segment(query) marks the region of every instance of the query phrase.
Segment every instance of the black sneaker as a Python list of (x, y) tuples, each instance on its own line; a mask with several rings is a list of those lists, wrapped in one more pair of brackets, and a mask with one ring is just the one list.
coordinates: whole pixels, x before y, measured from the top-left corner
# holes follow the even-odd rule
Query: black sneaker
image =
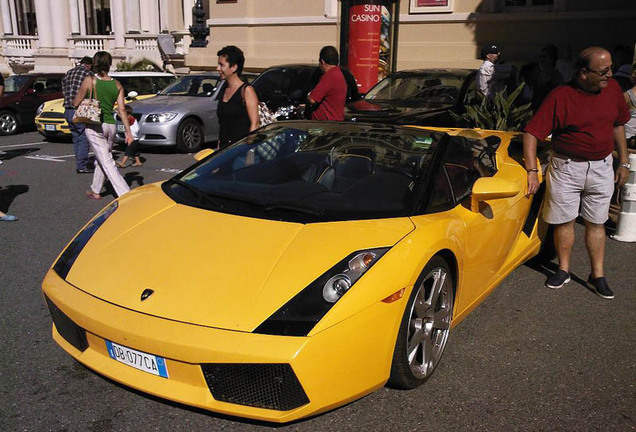
[(553, 289), (558, 289), (562, 287), (571, 280), (569, 272), (567, 272), (559, 268), (556, 273), (553, 274), (548, 277), (545, 283), (546, 287)]
[(597, 295), (603, 298), (608, 299), (614, 299), (614, 294), (609, 287), (606, 281), (605, 277), (592, 278), (592, 275), (589, 275), (587, 282), (589, 287), (594, 290)]

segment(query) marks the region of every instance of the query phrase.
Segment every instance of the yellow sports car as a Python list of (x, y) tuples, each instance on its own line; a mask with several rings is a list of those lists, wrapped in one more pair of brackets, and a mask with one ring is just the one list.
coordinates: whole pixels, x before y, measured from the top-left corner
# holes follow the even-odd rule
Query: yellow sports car
[(196, 154), (200, 161), (168, 181), (142, 186), (112, 202), (82, 229), (64, 250), (44, 279), (43, 292), (53, 320), (53, 338), (72, 357), (102, 375), (150, 394), (221, 413), (274, 422), (287, 422), (335, 408), (386, 385), (413, 389), (431, 376), (445, 350), (451, 328), (468, 315), (511, 271), (538, 252), (541, 246), (537, 217), (541, 199), (525, 197), (526, 173), (521, 158), (519, 133), (344, 123), (299, 121), (272, 123), (233, 145), (210, 155)]
[[(154, 96), (161, 90), (177, 78), (172, 74), (163, 72), (135, 71), (129, 72), (113, 72), (109, 75), (121, 82), (124, 89), (127, 103), (133, 101), (146, 99)], [(64, 98), (47, 101), (38, 107), (34, 121), (38, 132), (48, 139), (54, 139), (58, 138), (71, 139), (71, 133), (67, 122), (64, 117)]]

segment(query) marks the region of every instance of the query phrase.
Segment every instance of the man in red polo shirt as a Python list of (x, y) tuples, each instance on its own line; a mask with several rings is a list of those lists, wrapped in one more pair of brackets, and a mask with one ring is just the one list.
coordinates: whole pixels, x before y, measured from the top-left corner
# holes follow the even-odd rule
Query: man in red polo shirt
[[(548, 277), (545, 286), (555, 289), (570, 281), (570, 257), (575, 238), (574, 225), (576, 217), (580, 215), (585, 221), (585, 242), (590, 260), (591, 270), (587, 283), (599, 296), (608, 299), (615, 297), (604, 277), (605, 223), (608, 217), (610, 200), (616, 183), (620, 186), (624, 185), (629, 175), (628, 156), (624, 126), (631, 116), (619, 85), (612, 77), (611, 55), (606, 49), (591, 46), (580, 53), (575, 65), (576, 73), (573, 81), (550, 92), (526, 127), (523, 141), (525, 162), (528, 173), (528, 195), (534, 194), (539, 186), (536, 154), (537, 140), (543, 140), (552, 133), (552, 152), (547, 177), (547, 187), (542, 218), (554, 226), (554, 237), (559, 266), (556, 273)], [(614, 173), (612, 153), (615, 147), (619, 157), (619, 166)]]
[(335, 47), (331, 46), (326, 46), (321, 49), (319, 57), (319, 65), (323, 73), (318, 84), (308, 95), (308, 100), (312, 105), (319, 104), (312, 114), (312, 120), (344, 121), (344, 111), (347, 95), (347, 84), (339, 65), (339, 56)]

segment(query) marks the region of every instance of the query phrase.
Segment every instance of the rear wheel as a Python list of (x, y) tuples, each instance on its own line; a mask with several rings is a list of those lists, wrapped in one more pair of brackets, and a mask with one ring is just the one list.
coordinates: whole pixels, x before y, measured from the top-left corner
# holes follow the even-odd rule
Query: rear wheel
[(177, 137), (177, 143), (176, 145), (179, 152), (184, 153), (193, 153), (199, 151), (202, 147), (204, 143), (204, 138), (203, 129), (200, 123), (195, 118), (188, 118), (183, 121), (178, 128)]
[(453, 309), (454, 295), (454, 289), (453, 278), (448, 265), (441, 257), (435, 257), (426, 265), (418, 284), (413, 290), (403, 316), (394, 352), (390, 376), (388, 384), (393, 387), (407, 389), (415, 388), (423, 383), (431, 376), (442, 356), (448, 339)]
[(0, 114), (0, 135), (11, 135), (17, 133), (19, 129), (19, 122), (15, 113), (8, 111), (2, 111)]

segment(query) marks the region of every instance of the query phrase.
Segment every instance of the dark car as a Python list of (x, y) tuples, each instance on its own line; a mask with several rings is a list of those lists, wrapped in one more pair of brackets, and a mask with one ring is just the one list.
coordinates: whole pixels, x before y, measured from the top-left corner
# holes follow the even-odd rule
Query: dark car
[(349, 103), (346, 108), (345, 119), (350, 121), (448, 127), (457, 126), (449, 112), (462, 113), (464, 105), (477, 99), (477, 92), (475, 79), (476, 71), (467, 69), (422, 69), (400, 71), (390, 75), (371, 88), (363, 98), (356, 102)]
[[(266, 103), (269, 109), (276, 113), (279, 119), (290, 119), (309, 118), (310, 109), (306, 109), (307, 95), (318, 83), (322, 73), (319, 67), (309, 64), (290, 64), (288, 65), (273, 66), (264, 70), (252, 83), (260, 101)], [(360, 98), (356, 81), (352, 74), (348, 70), (342, 69), (348, 86), (348, 101), (354, 101)]]
[(29, 73), (25, 74), (12, 75), (5, 80), (5, 87), (3, 96), (0, 100), (0, 135), (12, 135), (23, 129), (31, 128), (35, 126), (34, 120), (38, 107), (46, 101), (63, 97), (62, 90), (62, 80), (65, 74), (45, 73)]

